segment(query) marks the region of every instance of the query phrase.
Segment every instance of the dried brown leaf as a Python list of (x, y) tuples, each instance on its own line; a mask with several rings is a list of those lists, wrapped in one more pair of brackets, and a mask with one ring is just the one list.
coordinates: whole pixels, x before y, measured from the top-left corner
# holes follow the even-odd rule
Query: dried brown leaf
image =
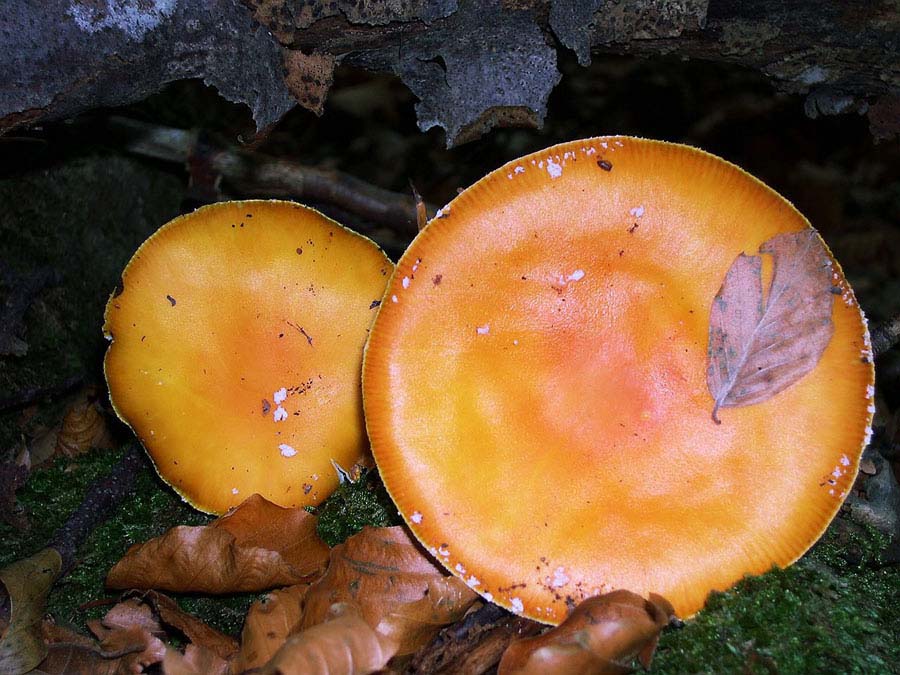
[(661, 631), (672, 619), (675, 610), (663, 597), (651, 594), (649, 601), (629, 591), (619, 590), (608, 594), (589, 598), (577, 606), (562, 624), (542, 635), (515, 642), (504, 652), (497, 675), (510, 675), (590, 673), (600, 675), (632, 672), (631, 663), (636, 656), (645, 668), (649, 667)]
[(253, 604), (247, 614), (242, 632), (240, 652), (232, 664), (232, 672), (242, 672), (265, 665), (282, 646), (290, 635), (298, 631), (303, 608), (303, 600), (308, 589), (308, 585), (297, 585), (270, 593), (263, 599)]
[(109, 588), (150, 588), (181, 592), (220, 593), (260, 591), (307, 582), (320, 574), (328, 559), (328, 548), (316, 533), (316, 518), (302, 509), (288, 509), (277, 506), (254, 494), (237, 508), (208, 526), (198, 527), (177, 526), (160, 537), (131, 547), (124, 557), (109, 572), (106, 583)]
[(144, 603), (139, 598), (130, 598), (113, 606), (102, 619), (102, 624), (106, 629), (139, 627), (155, 635), (160, 635), (164, 632), (160, 624), (154, 615), (151, 607)]
[(39, 665), (39, 672), (49, 675), (123, 675), (141, 672), (139, 664), (134, 664), (129, 655), (121, 656), (117, 658), (106, 658), (99, 652), (99, 648), (86, 646), (78, 643), (56, 643), (49, 646), (48, 653), (45, 659)]
[(223, 660), (229, 658), (237, 652), (238, 644), (235, 639), (213, 628), (194, 616), (182, 610), (173, 599), (161, 593), (152, 590), (142, 597), (153, 606), (160, 621), (165, 625), (176, 629), (184, 635), (191, 643), (212, 653)]
[(173, 649), (168, 648), (162, 664), (165, 675), (223, 675), (229, 672), (242, 672), (233, 670), (229, 671), (229, 663), (211, 651), (193, 644), (188, 644), (183, 654)]
[(376, 632), (362, 617), (356, 605), (339, 602), (329, 609), (324, 621), (291, 637), (260, 672), (273, 675), (329, 675), (333, 673), (352, 675), (364, 675), (384, 668), (396, 651), (396, 644)]
[(832, 262), (818, 234), (811, 229), (776, 235), (760, 246), (759, 253), (772, 254), (774, 267), (772, 281), (765, 298), (762, 286), (762, 257), (740, 254), (728, 271), (711, 307), (708, 350), (709, 356), (707, 379), (709, 390), (715, 402), (712, 417), (718, 423), (717, 413), (720, 408), (744, 406), (765, 401), (797, 381), (815, 367), (833, 334), (832, 311)]
[(56, 451), (68, 457), (73, 457), (84, 453), (93, 448), (111, 449), (114, 444), (106, 420), (105, 416), (96, 400), (96, 394), (90, 390), (85, 390), (68, 409), (64, 416), (56, 436)]
[(301, 624), (305, 629), (325, 621), (334, 602), (356, 603), (364, 620), (381, 635), (396, 643), (398, 655), (410, 654), (431, 639), (441, 626), (459, 620), (477, 598), (477, 594), (455, 577), (448, 577), (425, 556), (401, 526), (382, 528), (368, 527), (333, 549), (328, 569), (323, 577), (311, 586), (306, 597), (306, 607)]
[(0, 673), (14, 675), (27, 672), (37, 667), (47, 653), (47, 647), (42, 637), (41, 623), (47, 596), (60, 571), (62, 563), (59, 553), (55, 549), (47, 548), (28, 558), (17, 561), (0, 570), (0, 582), (5, 588), (5, 592), (0, 591), (0, 601), (7, 593), (11, 604), (11, 613), (8, 625), (0, 638)]

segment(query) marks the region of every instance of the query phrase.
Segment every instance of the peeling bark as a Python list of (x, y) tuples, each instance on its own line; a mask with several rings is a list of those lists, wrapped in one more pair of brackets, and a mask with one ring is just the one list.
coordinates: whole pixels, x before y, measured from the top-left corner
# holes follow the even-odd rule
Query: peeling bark
[(779, 0), (586, 0), (566, 3), (559, 0), (373, 0), (364, 4), (349, 0), (106, 0), (50, 0), (39, 5), (28, 0), (9, 0), (0, 27), (6, 48), (0, 55), (0, 66), (11, 75), (0, 88), (0, 131), (74, 115), (89, 108), (138, 100), (176, 79), (198, 77), (217, 87), (224, 97), (249, 105), (259, 128), (274, 123), (296, 102), (318, 113), (329, 85), (331, 69), (337, 62), (398, 75), (421, 101), (417, 106), (420, 128), (444, 127), (450, 146), (476, 138), (496, 125), (541, 125), (548, 95), (558, 80), (557, 50), (573, 50), (581, 64), (606, 53), (654, 56), (668, 54), (737, 64), (763, 72), (779, 90), (807, 96), (805, 108), (810, 117), (851, 112), (868, 113), (874, 137), (885, 140), (900, 132), (900, 7), (897, 0), (829, 0), (813, 3), (784, 3)]

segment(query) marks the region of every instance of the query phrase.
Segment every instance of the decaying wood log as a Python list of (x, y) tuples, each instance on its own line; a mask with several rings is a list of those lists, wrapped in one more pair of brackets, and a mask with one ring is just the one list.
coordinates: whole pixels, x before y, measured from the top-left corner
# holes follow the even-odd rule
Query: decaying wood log
[(248, 104), (259, 128), (274, 123), (296, 102), (320, 114), (337, 63), (398, 75), (418, 98), (417, 111), (420, 128), (444, 127), (449, 146), (471, 140), (497, 125), (541, 125), (548, 96), (561, 77), (557, 67), (558, 53), (573, 50), (582, 65), (603, 54), (674, 55), (736, 64), (761, 71), (781, 90), (806, 96), (805, 109), (810, 116), (851, 112), (868, 113), (874, 136), (884, 138), (900, 133), (900, 13), (894, 0), (828, 0), (792, 4), (774, 0), (390, 0), (150, 0), (45, 0), (7, 0), (0, 22), (5, 49), (0, 50), (0, 66), (7, 75), (0, 87), (0, 132), (42, 121), (69, 117), (89, 108), (139, 100), (174, 80), (196, 77), (214, 85), (226, 98)]

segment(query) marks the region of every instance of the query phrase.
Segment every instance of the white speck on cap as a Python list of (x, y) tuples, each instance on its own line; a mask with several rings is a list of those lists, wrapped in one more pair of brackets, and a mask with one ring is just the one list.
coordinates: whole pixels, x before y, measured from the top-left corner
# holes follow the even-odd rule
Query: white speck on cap
[(485, 324), (484, 326), (480, 326), (476, 327), (476, 330), (477, 334), (481, 335), (485, 335), (489, 333), (490, 329), (490, 328), (489, 324)]
[(410, 281), (409, 277), (403, 277), (402, 282), (402, 286), (405, 290), (409, 287), (410, 283)]
[(232, 488), (231, 493), (234, 495), (240, 494), (238, 488), (234, 487), (236, 488)]
[(273, 413), (273, 418), (275, 422), (279, 422), (284, 420), (288, 418), (288, 413), (283, 407), (279, 405)]
[[(474, 588), (482, 583), (474, 575), (470, 575), (468, 579), (467, 578), (466, 583), (470, 588)], [(489, 593), (485, 595), (490, 595)]]
[(520, 614), (524, 612), (524, 607), (523, 603), (521, 599), (516, 597), (511, 599), (512, 608), (514, 612)]
[(493, 602), (493, 597), (492, 593), (488, 592), (484, 592), (486, 593), (483, 593), (483, 598), (489, 602)]
[(632, 208), (629, 212), (633, 217), (640, 218), (642, 217), (645, 211), (644, 206), (639, 206)]
[(459, 574), (464, 575), (465, 575), (466, 571), (465, 567), (461, 564), (457, 563), (454, 568)]
[(563, 170), (561, 165), (548, 158), (547, 163), (547, 169), (548, 173), (552, 179), (557, 178), (562, 175)]
[(396, 295), (392, 295), (391, 299), (393, 303), (398, 303), (398, 299)]
[(840, 457), (840, 463), (845, 466), (849, 466), (851, 462), (849, 458), (845, 454)]
[(278, 404), (282, 403), (287, 397), (287, 391), (285, 387), (282, 388), (274, 392), (273, 397), (275, 403)]
[(289, 445), (285, 444), (279, 444), (279, 448), (281, 455), (287, 458), (295, 456), (297, 452), (294, 448)]
[(565, 574), (564, 567), (560, 566), (554, 572), (554, 576), (551, 585), (553, 588), (557, 588), (561, 587), (565, 585), (570, 581), (569, 577)]
[(574, 272), (567, 276), (567, 281), (578, 281), (585, 277), (585, 272), (581, 269), (576, 269)]
[(420, 524), (422, 521), (423, 517), (421, 513), (417, 511), (416, 511), (411, 515), (411, 519), (413, 523)]
[(524, 167), (520, 165), (515, 167), (514, 172), (516, 174), (520, 174), (525, 172), (525, 168)]

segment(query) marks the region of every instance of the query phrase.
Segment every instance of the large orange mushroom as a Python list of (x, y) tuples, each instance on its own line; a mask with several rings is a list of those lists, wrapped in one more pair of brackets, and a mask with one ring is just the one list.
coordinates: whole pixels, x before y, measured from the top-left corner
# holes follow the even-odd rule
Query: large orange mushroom
[(624, 137), (605, 137), (563, 144), (509, 163), (461, 193), (424, 228), (398, 263), (367, 345), (363, 388), (368, 432), (383, 481), (412, 531), (440, 562), (488, 599), (540, 622), (559, 623), (573, 605), (589, 596), (617, 589), (662, 594), (683, 618), (698, 612), (711, 591), (797, 560), (820, 536), (850, 490), (869, 433), (873, 407), (873, 367), (865, 319), (836, 261), (806, 219), (779, 195), (738, 168), (714, 156), (685, 146)]
[(333, 463), (349, 468), (367, 451), (359, 381), (363, 346), (393, 266), (376, 244), (306, 207), (283, 201), (249, 201), (214, 204), (169, 222), (142, 245), (122, 273), (122, 286), (110, 299), (106, 309), (104, 332), (111, 341), (104, 364), (112, 402), (117, 414), (132, 427), (151, 456), (160, 475), (194, 506), (206, 512), (221, 513), (256, 493), (280, 505), (293, 507), (317, 504), (332, 492), (338, 480)]

